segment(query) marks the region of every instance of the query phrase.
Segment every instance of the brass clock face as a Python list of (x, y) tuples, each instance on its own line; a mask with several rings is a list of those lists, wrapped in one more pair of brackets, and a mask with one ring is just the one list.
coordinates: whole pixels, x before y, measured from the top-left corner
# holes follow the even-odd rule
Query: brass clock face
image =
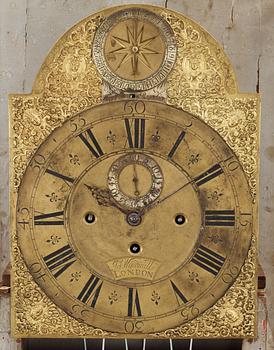
[(161, 83), (169, 74), (176, 60), (176, 41), (173, 31), (168, 23), (160, 16), (147, 10), (138, 8), (130, 8), (125, 11), (116, 12), (107, 18), (98, 29), (95, 36), (93, 50), (93, 57), (98, 70), (104, 79), (113, 86), (121, 90), (137, 91), (150, 89)]
[(130, 99), (107, 103), (89, 109), (70, 119), (48, 137), (33, 156), (23, 178), (18, 195), (17, 222), (19, 245), (33, 278), (56, 304), (72, 316), (95, 327), (123, 334), (147, 334), (178, 326), (196, 317), (215, 303), (231, 285), (239, 273), (250, 246), (252, 213), (248, 184), (238, 159), (217, 133), (198, 118), (160, 102)]

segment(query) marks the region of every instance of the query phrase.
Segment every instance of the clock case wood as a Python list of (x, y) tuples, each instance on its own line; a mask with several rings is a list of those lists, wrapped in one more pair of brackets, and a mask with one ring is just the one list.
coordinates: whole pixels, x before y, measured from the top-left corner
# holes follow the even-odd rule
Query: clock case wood
[[(203, 29), (196, 23), (180, 14), (166, 9), (152, 6), (136, 5), (154, 12), (162, 16), (169, 22), (175, 33), (178, 46), (178, 55), (174, 68), (164, 85), (147, 93), (164, 97), (167, 103), (200, 117), (221, 135), (239, 158), (247, 176), (252, 196), (255, 215), (255, 228), (248, 256), (240, 274), (235, 283), (216, 304), (194, 320), (179, 327), (155, 334), (144, 335), (134, 334), (126, 337), (157, 337), (161, 338), (198, 337), (249, 337), (256, 337), (256, 265), (258, 222), (258, 213), (259, 113), (260, 103), (258, 94), (242, 94), (238, 92), (236, 78), (232, 67), (219, 44)], [(104, 10), (85, 19), (68, 31), (57, 43), (47, 57), (35, 80), (32, 93), (28, 95), (13, 94), (9, 96), (10, 133), (11, 145), (10, 180), (10, 197), (11, 213), (10, 217), (12, 261), (12, 335), (18, 337), (117, 337), (118, 335), (88, 326), (79, 322), (66, 314), (51, 302), (33, 280), (25, 265), (17, 243), (16, 227), (16, 206), (17, 192), (21, 178), (31, 156), (51, 131), (62, 124), (69, 117), (87, 108), (102, 103), (102, 81), (90, 56), (90, 46), (97, 28), (104, 18), (118, 10), (125, 9), (126, 5)], [(144, 92), (141, 97), (147, 97)]]

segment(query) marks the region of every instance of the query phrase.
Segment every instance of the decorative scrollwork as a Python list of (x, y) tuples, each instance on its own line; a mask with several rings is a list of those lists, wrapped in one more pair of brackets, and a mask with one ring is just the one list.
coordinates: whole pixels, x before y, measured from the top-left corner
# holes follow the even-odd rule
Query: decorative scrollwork
[[(144, 6), (164, 17), (172, 27), (176, 37), (178, 49), (178, 56), (173, 70), (166, 83), (154, 89), (158, 95), (166, 96), (167, 103), (197, 115), (220, 134), (237, 155), (248, 179), (254, 203), (256, 199), (258, 158), (258, 118), (259, 100), (255, 94), (246, 95), (238, 93), (236, 80), (233, 69), (222, 48), (210, 35), (197, 24), (182, 15), (156, 7)], [(91, 47), (95, 32), (105, 16), (116, 10), (110, 9), (85, 19), (68, 31), (56, 44), (47, 57), (36, 78), (31, 95), (10, 95), (10, 109), (12, 144), (11, 149), (13, 196), (11, 200), (15, 201), (17, 190), (26, 167), (33, 153), (50, 133), (72, 115), (102, 102), (102, 82), (91, 56)], [(38, 337), (53, 336), (117, 337), (117, 334), (94, 328), (76, 320), (54, 305), (36, 284), (27, 269), (17, 243), (17, 235), (13, 226), (12, 239), (13, 271), (13, 288), (12, 305), (14, 316), (13, 324), (14, 334), (20, 337), (34, 336)], [(256, 259), (256, 236), (254, 235), (248, 256), (236, 281), (222, 298), (211, 308), (190, 322), (179, 327), (150, 335), (152, 337), (251, 337), (255, 335), (256, 289), (255, 273)], [(156, 132), (151, 141), (159, 142), (160, 134)]]

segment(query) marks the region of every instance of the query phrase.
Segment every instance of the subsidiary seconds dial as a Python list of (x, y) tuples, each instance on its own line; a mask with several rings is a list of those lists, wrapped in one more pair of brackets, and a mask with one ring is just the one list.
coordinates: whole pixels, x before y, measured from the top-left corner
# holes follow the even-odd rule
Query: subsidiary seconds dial
[(252, 212), (248, 185), (243, 171), (235, 155), (218, 134), (198, 118), (185, 112), (158, 102), (131, 99), (106, 103), (89, 109), (71, 118), (49, 136), (35, 153), (23, 177), (18, 196), (18, 231), (20, 248), (26, 263), (35, 280), (52, 300), (68, 314), (97, 328), (134, 336), (138, 333), (151, 333), (175, 327), (195, 317), (213, 305), (226, 291), (236, 278), (244, 262), (250, 243), (252, 228)]

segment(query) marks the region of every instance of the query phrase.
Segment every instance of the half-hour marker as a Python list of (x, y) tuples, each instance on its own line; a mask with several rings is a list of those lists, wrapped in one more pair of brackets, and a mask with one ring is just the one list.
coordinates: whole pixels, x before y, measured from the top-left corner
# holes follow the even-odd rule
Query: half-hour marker
[(127, 134), (127, 138), (128, 142), (130, 148), (144, 148), (145, 138), (145, 119), (140, 119), (138, 118), (130, 120), (126, 118), (125, 121), (125, 125)]
[(183, 140), (185, 136), (185, 132), (183, 131), (182, 130), (178, 137), (176, 141), (170, 151), (168, 155), (168, 158), (172, 158), (178, 148), (180, 144)]
[(196, 181), (197, 186), (200, 186), (218, 176), (223, 173), (223, 169), (222, 168), (219, 164), (216, 164), (210, 168), (206, 171), (194, 179), (195, 183)]
[(75, 256), (70, 246), (68, 245), (67, 245), (63, 247), (44, 257), (43, 258), (49, 270), (53, 272), (53, 276), (56, 278), (60, 276), (64, 271), (76, 261)]
[(235, 210), (206, 210), (205, 213), (205, 225), (208, 226), (234, 226), (235, 224)]
[(55, 171), (50, 169), (46, 169), (46, 171), (45, 172), (56, 177), (61, 179), (67, 182), (74, 183), (75, 179), (64, 175), (59, 173)]
[(129, 288), (128, 301), (128, 316), (132, 317), (135, 314), (137, 314), (137, 316), (142, 316), (141, 308), (140, 304), (139, 297), (137, 289), (131, 288)]
[[(35, 215), (34, 218), (34, 224), (37, 225), (64, 225), (64, 220), (63, 215), (64, 217), (64, 211), (57, 211), (59, 212), (55, 212), (44, 214)], [(48, 220), (49, 219), (51, 220)]]
[(200, 267), (211, 273), (216, 276), (218, 274), (222, 267), (225, 261), (225, 258), (219, 254), (202, 245), (200, 245), (191, 261)]
[(187, 303), (188, 301), (187, 299), (181, 291), (171, 279), (170, 282), (174, 292), (178, 302), (179, 300), (183, 302), (183, 303)]
[(98, 158), (104, 154), (104, 153), (90, 128), (86, 132), (88, 136), (86, 137), (84, 133), (84, 132), (78, 135), (79, 137), (82, 141), (96, 158)]
[(103, 282), (97, 277), (93, 275), (91, 275), (91, 276), (88, 280), (80, 293), (77, 298), (79, 300), (83, 302), (84, 303), (90, 303), (91, 307), (95, 308), (102, 286)]

